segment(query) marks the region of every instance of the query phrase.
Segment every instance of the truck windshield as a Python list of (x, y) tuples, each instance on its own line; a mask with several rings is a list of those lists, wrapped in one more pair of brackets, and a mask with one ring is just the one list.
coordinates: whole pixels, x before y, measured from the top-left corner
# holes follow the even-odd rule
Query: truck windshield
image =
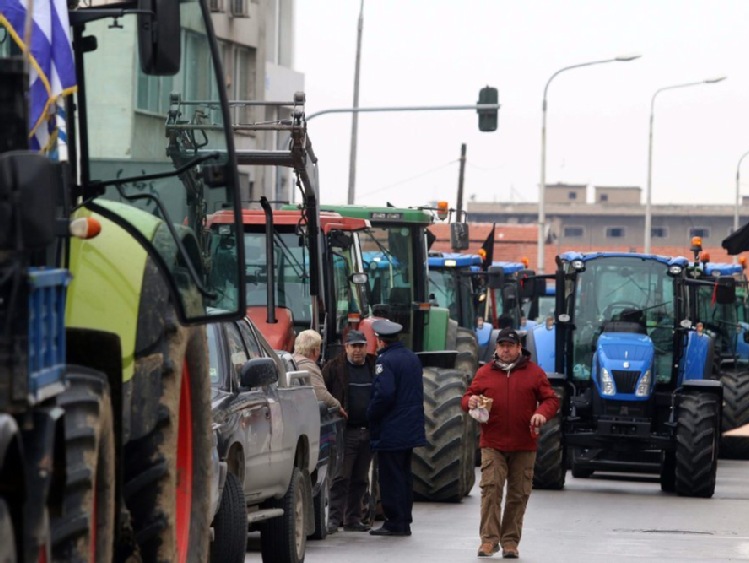
[[(656, 352), (656, 367), (658, 378), (663, 381), (668, 379), (672, 363), (674, 315), (674, 280), (667, 275), (667, 264), (654, 260), (644, 260), (638, 257), (601, 257), (586, 262), (586, 271), (578, 273), (574, 291), (574, 311), (570, 311), (575, 323), (573, 338), (573, 353), (575, 366), (580, 365), (575, 371), (576, 377), (589, 377), (597, 340), (604, 328), (617, 326), (619, 330), (644, 333), (650, 336)], [(622, 323), (615, 326), (612, 322)]]
[[(207, 214), (217, 210), (235, 208), (235, 175), (231, 161), (231, 129), (224, 122), (221, 99), (224, 84), (218, 80), (219, 73), (206, 24), (207, 17), (198, 1), (180, 1), (180, 25), (181, 62), (179, 72), (172, 76), (152, 76), (143, 74), (138, 59), (137, 16), (109, 17), (86, 23), (86, 35), (95, 37), (98, 47), (85, 55), (86, 110), (88, 117), (88, 153), (83, 152), (80, 173), (83, 182), (100, 182), (106, 187), (103, 196), (95, 199), (92, 208), (142, 235), (144, 243), (161, 258), (175, 288), (181, 296), (182, 308), (189, 322), (208, 314), (208, 308), (218, 306), (219, 295), (234, 294), (213, 310), (233, 314), (239, 311), (240, 273), (237, 260), (234, 267), (213, 271), (215, 262), (210, 259), (209, 237), (204, 225)], [(231, 238), (236, 248), (236, 228), (227, 224), (222, 233), (224, 239)], [(119, 185), (112, 185), (122, 179), (132, 179)], [(233, 308), (227, 311), (226, 303), (233, 303)], [(152, 178), (160, 173), (166, 177)], [(96, 8), (107, 8), (101, 3)]]

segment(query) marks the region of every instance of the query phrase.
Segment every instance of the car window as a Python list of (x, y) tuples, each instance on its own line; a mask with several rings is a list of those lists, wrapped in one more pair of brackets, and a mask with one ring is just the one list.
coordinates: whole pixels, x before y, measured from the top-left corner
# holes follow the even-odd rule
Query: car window
[(263, 351), (261, 346), (257, 339), (257, 337), (251, 329), (249, 324), (245, 321), (241, 321), (238, 323), (240, 332), (245, 342), (250, 359), (265, 357), (268, 357)]
[(218, 330), (218, 326), (214, 324), (209, 324), (207, 329), (209, 356), (209, 372), (211, 384), (214, 387), (218, 387), (220, 382), (219, 381), (219, 355), (217, 345), (217, 336), (216, 331)]
[(235, 383), (238, 387), (240, 369), (248, 361), (248, 357), (243, 340), (238, 327), (235, 322), (226, 323), (227, 344), (231, 363), (235, 371), (232, 376)]

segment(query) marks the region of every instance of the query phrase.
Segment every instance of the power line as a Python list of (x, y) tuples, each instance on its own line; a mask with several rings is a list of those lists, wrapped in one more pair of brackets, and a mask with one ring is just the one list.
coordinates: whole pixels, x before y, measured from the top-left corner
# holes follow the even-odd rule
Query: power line
[(419, 174), (399, 181), (381, 188), (364, 193), (359, 195), (363, 197), (385, 191), (433, 173), (456, 164), (458, 162), (457, 158), (450, 161), (435, 168), (431, 169)]

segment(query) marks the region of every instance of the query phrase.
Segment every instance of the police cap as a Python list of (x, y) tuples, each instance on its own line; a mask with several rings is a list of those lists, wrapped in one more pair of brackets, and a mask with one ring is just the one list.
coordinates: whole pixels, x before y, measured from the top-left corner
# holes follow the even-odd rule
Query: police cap
[(399, 334), (403, 329), (402, 325), (386, 319), (383, 319), (372, 322), (372, 328), (377, 336), (393, 336)]

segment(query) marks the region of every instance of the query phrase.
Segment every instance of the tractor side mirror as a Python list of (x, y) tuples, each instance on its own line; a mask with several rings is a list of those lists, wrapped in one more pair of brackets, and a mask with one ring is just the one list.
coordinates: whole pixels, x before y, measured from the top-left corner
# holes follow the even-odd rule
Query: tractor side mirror
[(152, 75), (169, 76), (174, 75), (179, 71), (181, 55), (180, 44), (180, 2), (173, 0), (138, 0), (137, 32), (141, 68), (145, 75)]
[(497, 289), (503, 287), (504, 283), (504, 268), (491, 266), (488, 269), (488, 284), (489, 288), (493, 289)]
[(715, 297), (716, 302), (721, 305), (731, 305), (735, 303), (736, 297), (736, 283), (735, 279), (726, 277), (726, 278), (716, 278)]
[(467, 223), (450, 223), (451, 237), (451, 248), (457, 252), (467, 250), (469, 247), (469, 228)]

